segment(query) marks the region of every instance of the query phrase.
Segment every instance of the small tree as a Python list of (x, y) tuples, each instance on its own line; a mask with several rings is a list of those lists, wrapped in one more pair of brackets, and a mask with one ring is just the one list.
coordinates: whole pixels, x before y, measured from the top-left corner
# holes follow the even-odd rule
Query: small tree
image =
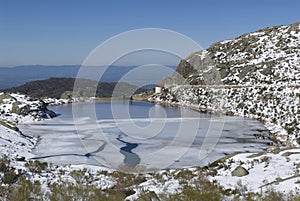
[(39, 174), (48, 167), (48, 166), (47, 162), (42, 162), (35, 160), (37, 161), (28, 161), (25, 165), (25, 166), (28, 170), (30, 172)]
[(0, 160), (0, 172), (4, 173), (3, 174), (1, 181), (5, 184), (11, 184), (15, 183), (18, 179), (18, 175), (15, 171), (15, 168), (10, 167), (10, 160), (7, 155), (3, 155), (1, 159)]

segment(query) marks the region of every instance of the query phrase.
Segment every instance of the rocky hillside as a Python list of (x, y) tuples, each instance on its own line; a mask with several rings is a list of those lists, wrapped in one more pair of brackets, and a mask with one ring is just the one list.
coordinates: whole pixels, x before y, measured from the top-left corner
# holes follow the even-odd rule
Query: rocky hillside
[(279, 26), (262, 29), (255, 32), (243, 35), (234, 39), (218, 42), (210, 46), (208, 49), (193, 53), (184, 60), (181, 61), (172, 77), (164, 79), (162, 83), (166, 88), (163, 93), (154, 95), (151, 100), (174, 104), (185, 105), (189, 105), (206, 110), (218, 111), (223, 113), (259, 119), (267, 126), (273, 134), (271, 137), (278, 140), (285, 145), (296, 145), (300, 143), (300, 109), (299, 105), (300, 97), (300, 23), (295, 23), (289, 26)]
[[(208, 49), (193, 53), (187, 58), (181, 61), (176, 70), (176, 72), (183, 76), (186, 84), (199, 85), (205, 84), (248, 85), (275, 84), (298, 84), (300, 79), (300, 54), (299, 50), (300, 44), (300, 23), (295, 23), (289, 26), (279, 26), (262, 29), (255, 32), (243, 35), (234, 39), (218, 42), (210, 46)], [(178, 85), (178, 79), (174, 73), (173, 80)]]
[(47, 105), (44, 101), (32, 98), (25, 95), (13, 93), (6, 93), (0, 92), (0, 124), (14, 130), (18, 130), (16, 126), (19, 122), (23, 122), (35, 120), (52, 118), (57, 115), (52, 111), (47, 109)]
[[(47, 97), (52, 98), (62, 98), (66, 99), (73, 94), (72, 93), (74, 85), (76, 78), (49, 78), (51, 79), (33, 81), (26, 83), (23, 85), (4, 90), (4, 91), (8, 92), (19, 93), (25, 94), (32, 97), (39, 98)], [(93, 94), (90, 96), (103, 97), (119, 96), (119, 97), (132, 95), (133, 92), (139, 93), (143, 92), (138, 87), (127, 83), (118, 83), (114, 82), (110, 83), (106, 82), (99, 82), (91, 80), (85, 79), (77, 79), (81, 91), (79, 92), (78, 96), (89, 96), (90, 89), (96, 88), (96, 95)], [(116, 88), (117, 84), (119, 86)]]

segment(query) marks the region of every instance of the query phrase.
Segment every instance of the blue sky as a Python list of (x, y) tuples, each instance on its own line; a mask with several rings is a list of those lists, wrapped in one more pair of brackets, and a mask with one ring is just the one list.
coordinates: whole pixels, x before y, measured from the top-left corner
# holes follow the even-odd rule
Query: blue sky
[(134, 29), (145, 28), (164, 28), (179, 32), (191, 38), (205, 48), (214, 42), (235, 37), (245, 33), (269, 26), (278, 25), (287, 25), (300, 20), (300, 0), (294, 0), (248, 0), (236, 0), (178, 1), (174, 1), (118, 0), (109, 0), (105, 1), (87, 0), (0, 0), (0, 66), (7, 66), (39, 64), (50, 65), (81, 64), (90, 52), (101, 43), (117, 34)]

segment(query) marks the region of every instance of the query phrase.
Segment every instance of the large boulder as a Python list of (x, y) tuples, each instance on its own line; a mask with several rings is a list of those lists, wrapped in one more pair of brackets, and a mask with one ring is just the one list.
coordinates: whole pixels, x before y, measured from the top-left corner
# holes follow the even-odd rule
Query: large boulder
[(275, 146), (270, 146), (267, 150), (268, 153), (279, 153), (280, 149), (279, 147)]
[(30, 107), (29, 105), (21, 106), (20, 108), (21, 103), (19, 102), (14, 102), (12, 105), (12, 111), (10, 112), (20, 115), (25, 116), (29, 114), (31, 110), (30, 111)]
[(43, 118), (53, 118), (57, 116), (57, 114), (56, 113), (52, 111), (47, 108), (48, 104), (43, 101), (40, 101), (38, 109), (38, 115)]
[(240, 177), (245, 176), (249, 174), (248, 170), (247, 170), (243, 167), (241, 166), (239, 166), (235, 168), (231, 173), (232, 176), (235, 176)]
[(6, 92), (3, 93), (1, 94), (0, 92), (0, 104), (3, 103), (3, 100), (7, 100), (8, 99), (13, 100), (17, 100), (8, 93)]

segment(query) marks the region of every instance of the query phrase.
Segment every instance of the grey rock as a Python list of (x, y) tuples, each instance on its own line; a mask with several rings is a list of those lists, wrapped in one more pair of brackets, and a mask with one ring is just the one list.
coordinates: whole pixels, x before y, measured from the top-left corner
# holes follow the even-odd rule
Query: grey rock
[(0, 103), (4, 103), (3, 102), (4, 99), (8, 99), (15, 100), (14, 96), (13, 98), (9, 93), (4, 92), (1, 96), (0, 94)]
[[(277, 69), (282, 69), (282, 66), (289, 66), (289, 68), (294, 68), (290, 61), (294, 59), (295, 56), (299, 55), (299, 38), (294, 35), (300, 32), (300, 23), (295, 23), (289, 26), (277, 26), (265, 28), (253, 33), (245, 34), (233, 39), (221, 42), (217, 42), (211, 45), (208, 49), (195, 52), (191, 54), (180, 62), (172, 78), (175, 84), (182, 85), (182, 84), (201, 85), (216, 85), (220, 84), (235, 85), (247, 83), (256, 84), (271, 84), (274, 82), (285, 82), (292, 83), (296, 81), (299, 75), (298, 71), (288, 78), (285, 74), (280, 74)], [(265, 54), (271, 51), (281, 54), (271, 54), (267, 55)], [(271, 79), (264, 79), (266, 75)], [(270, 41), (273, 46), (269, 47)]]
[(18, 102), (14, 102), (12, 106), (12, 113), (13, 113), (24, 116), (28, 115), (30, 112), (30, 106), (28, 105), (22, 106), (24, 107), (19, 107), (20, 103)]
[(235, 168), (231, 173), (232, 176), (235, 176), (240, 177), (245, 176), (249, 174), (248, 170), (247, 170), (243, 167), (241, 166), (239, 166)]

